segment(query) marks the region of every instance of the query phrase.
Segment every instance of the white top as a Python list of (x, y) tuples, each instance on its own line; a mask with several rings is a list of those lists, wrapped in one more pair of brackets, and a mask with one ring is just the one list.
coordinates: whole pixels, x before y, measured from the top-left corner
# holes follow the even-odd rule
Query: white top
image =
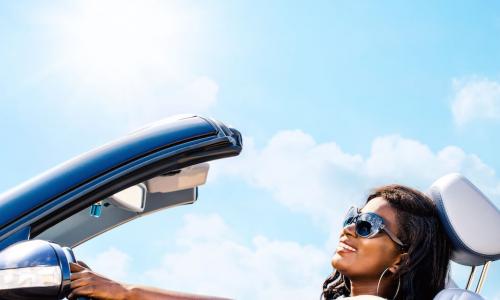
[(343, 298), (346, 299), (364, 300), (385, 300), (385, 298), (377, 297), (379, 296), (367, 295), (362, 295), (360, 296), (356, 296)]

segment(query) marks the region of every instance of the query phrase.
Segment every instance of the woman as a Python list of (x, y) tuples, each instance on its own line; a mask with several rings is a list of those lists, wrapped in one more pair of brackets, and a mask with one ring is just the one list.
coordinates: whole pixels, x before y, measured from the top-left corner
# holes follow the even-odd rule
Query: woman
[(449, 243), (439, 221), (434, 203), (425, 195), (413, 189), (399, 185), (390, 185), (376, 189), (367, 199), (365, 206), (361, 210), (351, 209), (346, 216), (337, 249), (332, 260), (332, 265), (335, 271), (324, 283), (322, 296), (327, 300), (362, 295), (372, 295), (390, 299), (432, 299), (444, 286), (447, 275), (450, 255)]
[[(327, 300), (350, 297), (372, 299), (381, 297), (389, 299), (432, 299), (444, 286), (448, 268), (450, 252), (447, 239), (441, 227), (434, 204), (427, 196), (413, 189), (399, 185), (390, 185), (376, 189), (368, 198), (364, 207), (360, 210), (351, 208), (346, 216), (339, 243), (331, 263), (335, 271), (324, 283), (322, 297)], [(209, 297), (177, 293), (145, 287), (134, 287), (116, 282), (94, 273), (80, 265), (72, 265), (72, 297), (79, 295), (100, 299), (218, 299)]]

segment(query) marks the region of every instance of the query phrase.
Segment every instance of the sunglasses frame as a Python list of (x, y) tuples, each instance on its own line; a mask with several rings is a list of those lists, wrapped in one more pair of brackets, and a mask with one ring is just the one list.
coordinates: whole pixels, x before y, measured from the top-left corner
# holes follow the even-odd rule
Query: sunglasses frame
[[(348, 211), (345, 217), (343, 224), (344, 228), (351, 224), (355, 224), (355, 230), (358, 235), (365, 238), (371, 238), (377, 234), (381, 231), (385, 232), (389, 237), (392, 241), (399, 245), (404, 250), (406, 246), (401, 240), (397, 238), (395, 234), (390, 231), (384, 223), (384, 219), (377, 214), (372, 212), (362, 213), (360, 209), (354, 206), (351, 206)], [(359, 221), (369, 222), (371, 226), (370, 234), (366, 235), (367, 236), (361, 235), (358, 231), (358, 225)], [(348, 219), (351, 218), (351, 220)]]

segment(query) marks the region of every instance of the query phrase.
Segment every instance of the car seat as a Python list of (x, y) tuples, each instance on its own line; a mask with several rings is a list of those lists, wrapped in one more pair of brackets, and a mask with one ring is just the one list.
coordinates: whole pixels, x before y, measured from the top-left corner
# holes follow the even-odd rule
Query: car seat
[[(429, 191), (430, 196), (436, 205), (440, 219), (452, 245), (452, 260), (459, 264), (472, 267), (470, 275), (465, 289), (447, 287), (439, 293), (434, 299), (445, 300), (454, 300), (485, 299), (479, 295), (485, 281), (489, 265), (500, 258), (500, 211), (482, 192), (465, 177), (455, 172), (442, 177), (433, 183)], [(470, 291), (476, 267), (483, 265), (482, 271), (474, 293)]]

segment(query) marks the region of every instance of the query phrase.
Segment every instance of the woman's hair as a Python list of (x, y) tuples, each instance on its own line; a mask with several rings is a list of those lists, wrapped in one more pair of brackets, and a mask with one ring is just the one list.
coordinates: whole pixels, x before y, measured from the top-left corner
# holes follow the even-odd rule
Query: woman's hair
[[(402, 264), (395, 275), (400, 278), (401, 284), (397, 299), (411, 300), (416, 299), (432, 299), (444, 286), (448, 271), (450, 252), (449, 242), (443, 230), (437, 214), (437, 210), (432, 200), (422, 193), (414, 189), (400, 185), (388, 185), (376, 189), (368, 197), (366, 203), (377, 197), (383, 197), (396, 211), (397, 224), (399, 228), (398, 237), (406, 246), (407, 255), (403, 256)], [(326, 300), (335, 299), (341, 296), (349, 296), (350, 290), (350, 284), (349, 279), (343, 276), (336, 270), (332, 275), (327, 278), (323, 285), (323, 296)]]

